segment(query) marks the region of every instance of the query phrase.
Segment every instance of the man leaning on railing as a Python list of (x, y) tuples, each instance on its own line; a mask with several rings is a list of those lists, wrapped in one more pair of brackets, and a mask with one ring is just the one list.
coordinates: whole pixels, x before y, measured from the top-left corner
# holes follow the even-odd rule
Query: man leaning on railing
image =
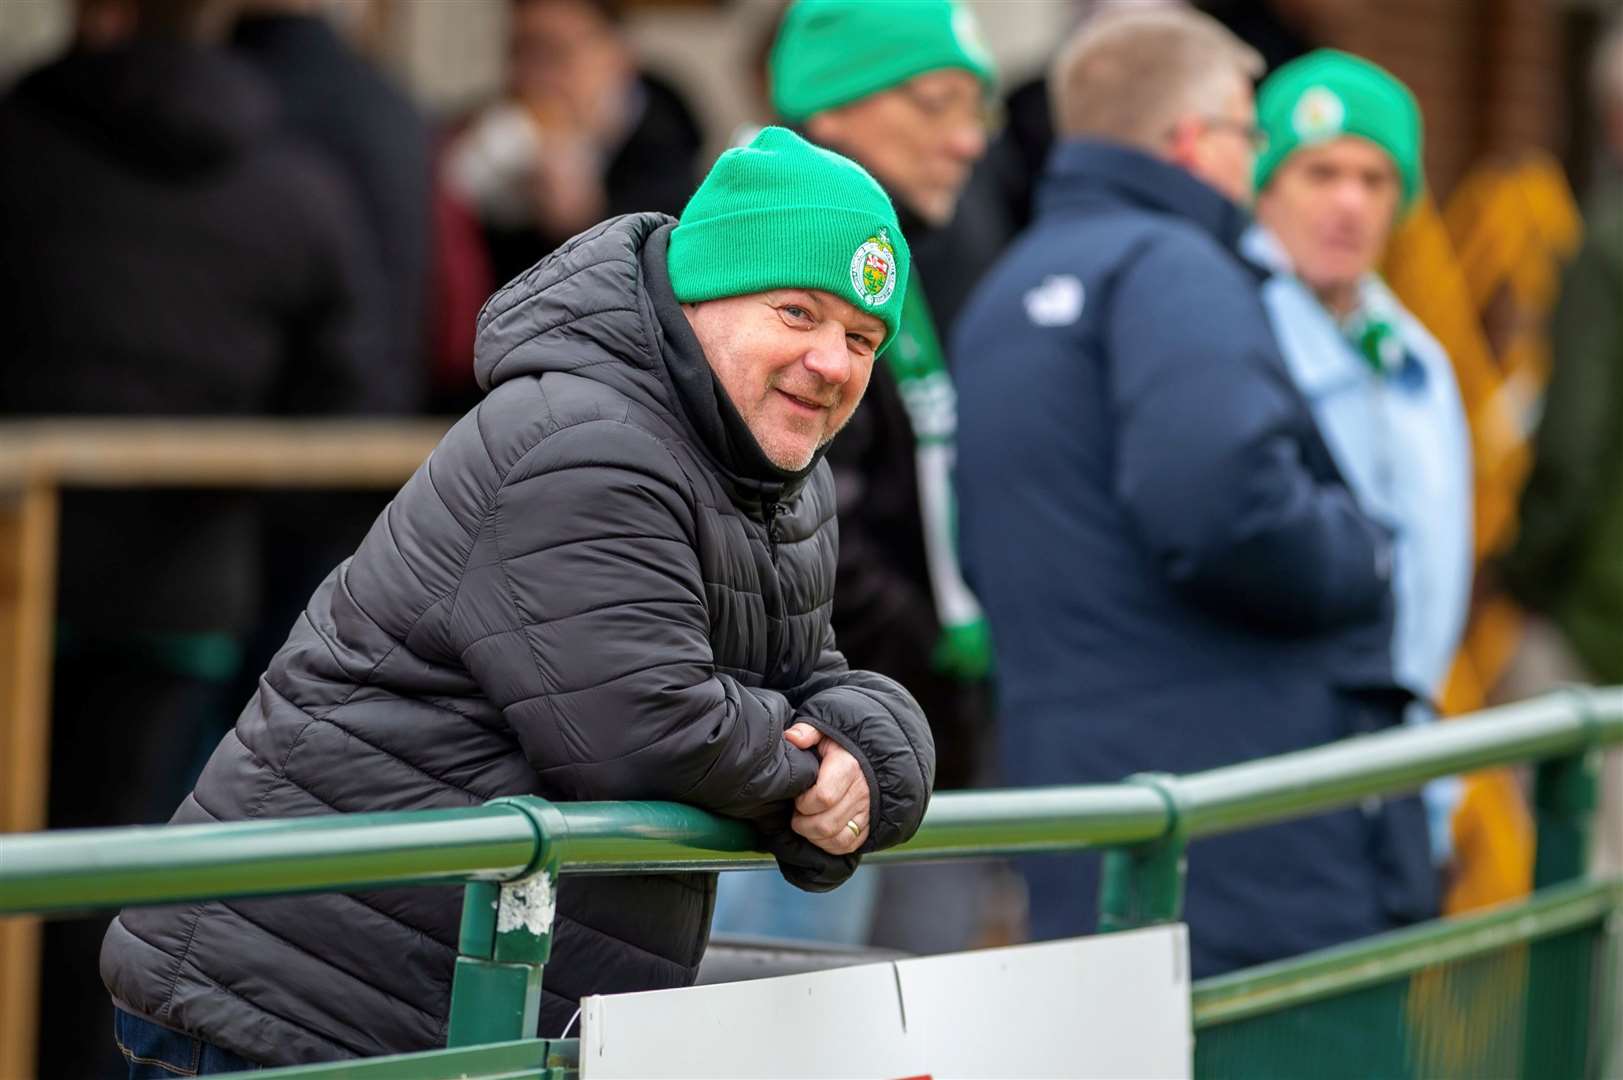
[[(486, 399), (457, 424), (311, 601), (174, 821), (193, 822), (476, 805), (500, 795), (680, 801), (753, 821), (786, 877), (806, 890), (832, 889), (851, 875), (861, 854), (909, 839), (922, 819), (935, 771), (935, 747), (917, 703), (894, 681), (846, 666), (829, 626), (837, 543), (826, 446), (860, 401), (876, 358), (894, 338), (906, 289), (909, 252), (888, 198), (862, 169), (781, 129), (766, 129), (750, 146), (724, 153), (677, 223), (660, 214), (630, 215), (593, 227), (495, 295), (481, 313), (476, 361)], [(110, 928), (101, 962), (134, 1076), (153, 1056), (176, 1052), (215, 1071), (422, 1050), (444, 1045), (457, 937), (458, 891), (441, 888), (126, 909)], [(539, 1034), (561, 1035), (581, 995), (689, 985), (695, 979), (713, 905), (714, 875), (566, 877), (560, 889)]]

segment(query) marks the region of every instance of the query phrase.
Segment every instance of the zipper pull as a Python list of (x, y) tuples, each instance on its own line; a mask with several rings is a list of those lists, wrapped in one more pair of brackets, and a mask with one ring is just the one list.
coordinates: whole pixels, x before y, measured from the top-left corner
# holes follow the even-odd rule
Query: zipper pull
[(779, 528), (778, 515), (781, 509), (780, 504), (775, 501), (763, 501), (763, 513), (766, 522), (769, 553), (772, 561), (775, 565), (777, 561), (777, 545), (781, 538)]

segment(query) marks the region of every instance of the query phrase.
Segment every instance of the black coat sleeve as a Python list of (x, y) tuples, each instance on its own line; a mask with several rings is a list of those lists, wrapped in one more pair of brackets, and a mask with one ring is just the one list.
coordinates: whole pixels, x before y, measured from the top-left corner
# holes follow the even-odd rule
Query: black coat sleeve
[(715, 668), (691, 495), (675, 459), (647, 433), (614, 421), (593, 421), (549, 435), (500, 484), (473, 558), (455, 598), (462, 656), (482, 688), (500, 708), (549, 790), (571, 799), (669, 799), (753, 822), (788, 878), (805, 889), (828, 889), (848, 878), (858, 860), (827, 855), (791, 831), (792, 799), (814, 783), (820, 758), (785, 741), (784, 729), (802, 719), (856, 755), (872, 792), (869, 850), (901, 842), (918, 829), (933, 781), (934, 749), (921, 710), (901, 686), (873, 673), (849, 671), (827, 631), (815, 675), (806, 684), (781, 691), (747, 686)]
[(819, 766), (815, 753), (795, 748), (782, 737), (795, 712), (784, 693), (746, 686), (714, 667), (705, 586), (697, 556), (694, 512), (685, 479), (668, 451), (640, 429), (612, 421), (592, 421), (550, 435), (512, 470), (495, 495), (473, 565), (466, 570), (455, 601), (463, 659), (486, 694), (498, 705), (548, 789), (570, 799), (664, 799), (688, 803), (726, 815), (749, 819), (781, 815), (784, 804), (813, 784)]
[(1532, 472), (1522, 492), (1515, 545), (1504, 564), (1506, 580), (1517, 600), (1534, 611), (1552, 612), (1582, 566), (1582, 544), (1599, 515), (1605, 512), (1609, 460), (1618, 460), (1623, 448), (1615, 402), (1623, 401), (1623, 316), (1616, 299), (1623, 294), (1623, 269), (1607, 254), (1614, 247), (1605, 233), (1617, 227), (1602, 218), (1568, 270), (1551, 326), (1554, 360), (1535, 439)]
[(851, 671), (828, 630), (815, 677), (795, 692), (795, 721), (807, 723), (851, 753), (862, 768), (870, 793), (870, 835), (856, 854), (845, 856), (830, 855), (788, 830), (786, 825), (762, 828), (765, 845), (778, 859), (781, 871), (789, 881), (808, 891), (825, 891), (843, 882), (857, 866), (861, 854), (894, 846), (911, 838), (920, 826), (933, 788), (937, 751), (921, 707), (899, 683), (871, 671)]
[(840, 534), (837, 574), (837, 620), (842, 646), (862, 663), (909, 681), (930, 674), (930, 658), (941, 628), (927, 584), (898, 563), (895, 544), (885, 544), (870, 522), (870, 515), (897, 522), (896, 528), (918, 531), (913, 435), (893, 379), (883, 369), (875, 371), (866, 396), (826, 453), (835, 481)]

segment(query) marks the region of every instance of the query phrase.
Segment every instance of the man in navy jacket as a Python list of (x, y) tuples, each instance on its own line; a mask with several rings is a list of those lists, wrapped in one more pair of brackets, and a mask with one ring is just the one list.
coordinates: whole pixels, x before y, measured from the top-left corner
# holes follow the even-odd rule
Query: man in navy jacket
[[(1251, 84), (1261, 60), (1208, 17), (1183, 9), (1147, 9), (1088, 22), (1062, 53), (1051, 79), (1061, 141), (1050, 160), (1033, 225), (980, 287), (953, 342), (961, 408), (959, 478), (963, 555), (991, 622), (1003, 685), (1002, 754), (1010, 782), (1027, 785), (1111, 782), (1141, 771), (1189, 772), (1295, 750), (1399, 723), (1404, 699), (1391, 673), (1390, 537), (1361, 514), (1282, 362), (1259, 297), (1257, 272), (1237, 255), (1257, 141)], [(1380, 931), (1433, 913), (1436, 901), (1418, 800), (1408, 797), (1198, 842), (1189, 852), (1186, 910), (1197, 977), (1261, 962)], [(1097, 856), (1029, 859), (1032, 932), (1037, 939), (1092, 931), (1098, 886)]]

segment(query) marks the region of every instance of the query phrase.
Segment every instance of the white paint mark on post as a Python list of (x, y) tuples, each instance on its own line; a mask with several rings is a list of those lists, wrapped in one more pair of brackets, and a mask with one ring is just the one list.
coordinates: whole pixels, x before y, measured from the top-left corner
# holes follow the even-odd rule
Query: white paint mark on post
[(497, 933), (507, 933), (522, 929), (538, 937), (548, 935), (553, 924), (555, 909), (555, 894), (549, 875), (542, 873), (523, 880), (503, 884), (500, 891), (500, 900), (497, 913)]

